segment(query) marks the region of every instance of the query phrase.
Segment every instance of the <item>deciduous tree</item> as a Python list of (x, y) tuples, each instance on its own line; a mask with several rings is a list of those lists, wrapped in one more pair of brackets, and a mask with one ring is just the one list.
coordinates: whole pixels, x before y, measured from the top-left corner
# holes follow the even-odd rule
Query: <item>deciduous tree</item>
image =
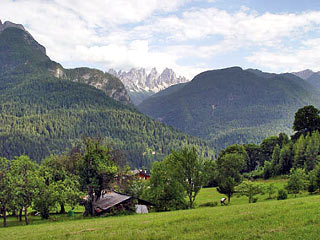
[(286, 186), (286, 190), (287, 189), (289, 193), (291, 193), (295, 194), (295, 198), (299, 192), (307, 187), (307, 177), (305, 173), (305, 170), (303, 169), (297, 168), (299, 169), (292, 169), (290, 172), (290, 177), (288, 182)]
[(205, 165), (205, 160), (200, 157), (198, 152), (195, 147), (185, 147), (177, 151), (173, 151), (172, 156), (172, 160), (174, 165), (178, 166), (178, 174), (184, 179), (182, 183), (187, 194), (189, 201), (189, 208), (193, 208), (193, 205), (197, 195), (202, 187), (206, 184), (208, 179), (207, 176), (208, 176), (205, 168), (206, 164)]
[(29, 157), (25, 156), (21, 156), (16, 158), (12, 161), (12, 165), (10, 170), (12, 175), (14, 187), (14, 200), (16, 204), (24, 207), (25, 221), (27, 226), (29, 224), (28, 215), (27, 209), (31, 206), (35, 196), (37, 193), (39, 185), (38, 166), (35, 162), (31, 161)]
[(245, 196), (249, 198), (249, 203), (252, 203), (255, 195), (262, 194), (264, 193), (264, 189), (262, 185), (262, 184), (257, 183), (250, 181), (244, 181), (236, 187), (236, 192), (241, 196)]
[(7, 209), (10, 202), (13, 198), (13, 190), (14, 186), (13, 185), (12, 176), (9, 170), (10, 170), (10, 164), (8, 160), (0, 157), (0, 209), (2, 210), (3, 214), (3, 226), (6, 227), (7, 225)]
[(94, 216), (95, 214), (94, 204), (101, 195), (101, 191), (107, 188), (109, 188), (114, 179), (114, 177), (117, 171), (117, 167), (115, 163), (111, 159), (110, 150), (106, 147), (102, 145), (100, 139), (96, 139), (86, 138), (84, 141), (85, 147), (85, 151), (80, 163), (79, 168), (79, 172), (82, 184), (83, 190), (86, 191), (89, 197), (86, 207), (85, 215), (89, 214)]

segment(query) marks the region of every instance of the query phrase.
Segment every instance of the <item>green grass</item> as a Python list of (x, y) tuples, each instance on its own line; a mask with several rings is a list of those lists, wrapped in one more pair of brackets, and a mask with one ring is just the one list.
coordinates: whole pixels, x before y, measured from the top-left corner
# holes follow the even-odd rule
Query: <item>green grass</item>
[[(218, 202), (219, 205), (220, 203), (220, 199), (223, 197), (227, 197), (224, 195), (219, 193), (216, 189), (217, 188), (203, 188), (198, 195), (195, 202), (197, 207), (198, 206), (210, 202)], [(287, 183), (287, 179), (283, 179), (280, 178), (278, 179), (260, 180), (256, 181), (262, 184), (269, 185), (267, 184), (272, 184), (279, 189), (284, 188), (285, 184)], [(235, 194), (231, 199), (231, 205), (247, 204), (248, 202), (248, 198), (246, 197), (240, 197)], [(258, 202), (265, 201), (266, 201), (268, 196), (269, 195), (266, 194), (262, 195), (257, 195), (258, 199)], [(303, 193), (299, 195), (296, 195), (299, 197), (308, 195), (308, 193)], [(289, 198), (294, 196), (289, 195)], [(276, 194), (274, 194), (275, 198)]]
[[(0, 227), (0, 239), (116, 239), (238, 239), (318, 239), (320, 232), (320, 196), (303, 193), (296, 198), (289, 194), (289, 200), (266, 200), (267, 195), (259, 196), (259, 202), (249, 205), (247, 197), (233, 197), (231, 205), (226, 206), (204, 207), (188, 210), (145, 214), (147, 215), (135, 215), (111, 217), (84, 218), (79, 211), (74, 218), (70, 218), (65, 215), (52, 215), (49, 220), (42, 220), (38, 217), (31, 217), (31, 226), (15, 226), (23, 223), (17, 222), (16, 218), (9, 217), (9, 228)], [(210, 202), (219, 201), (223, 195), (219, 194), (215, 188), (206, 188), (201, 190), (196, 200), (197, 206)], [(267, 184), (274, 183), (278, 188), (282, 188), (287, 181), (283, 179), (274, 179), (262, 182)]]
[(103, 217), (91, 219), (85, 219), (73, 221), (53, 222), (27, 226), (11, 227), (1, 230), (0, 238), (5, 239), (120, 239), (235, 239), (318, 239), (320, 232), (320, 208), (319, 206), (320, 196), (316, 195), (305, 198), (299, 198), (280, 201), (267, 201), (254, 204), (243, 204), (209, 208), (200, 208), (192, 210), (177, 211), (160, 213), (153, 213), (145, 215), (137, 215), (114, 217)]

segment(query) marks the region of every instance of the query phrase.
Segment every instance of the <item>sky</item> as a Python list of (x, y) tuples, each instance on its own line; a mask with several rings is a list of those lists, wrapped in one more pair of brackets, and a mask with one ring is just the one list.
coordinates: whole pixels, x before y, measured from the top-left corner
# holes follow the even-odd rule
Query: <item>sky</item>
[(128, 70), (133, 67), (138, 68), (142, 67), (149, 70), (154, 66), (160, 71), (167, 67), (190, 79), (201, 71), (237, 66), (244, 68), (255, 68), (269, 72), (289, 72), (310, 69), (320, 72), (320, 0), (314, 0), (130, 0), (0, 0), (0, 18), (2, 22), (7, 21), (23, 24), (39, 43), (45, 46), (47, 50), (47, 54), (51, 59), (60, 63), (67, 68), (86, 66), (106, 71), (111, 68), (118, 70)]

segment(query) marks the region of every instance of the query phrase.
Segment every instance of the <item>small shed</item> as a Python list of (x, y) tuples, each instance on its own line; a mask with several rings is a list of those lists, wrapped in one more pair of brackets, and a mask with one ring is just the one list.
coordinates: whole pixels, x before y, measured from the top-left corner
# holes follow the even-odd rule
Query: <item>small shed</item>
[(148, 211), (153, 204), (143, 200), (124, 194), (113, 191), (105, 191), (101, 196), (95, 203), (95, 210), (98, 214), (102, 214), (107, 213), (112, 211), (131, 210), (136, 212), (137, 213), (148, 213)]

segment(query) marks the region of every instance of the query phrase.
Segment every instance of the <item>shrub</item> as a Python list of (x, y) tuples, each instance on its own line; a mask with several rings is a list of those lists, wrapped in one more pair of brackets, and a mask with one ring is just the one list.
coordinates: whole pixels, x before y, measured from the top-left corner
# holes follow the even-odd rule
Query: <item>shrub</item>
[(272, 183), (268, 185), (267, 185), (265, 189), (266, 191), (267, 194), (268, 192), (268, 198), (266, 199), (271, 199), (273, 198), (273, 194), (277, 192), (277, 187)]
[(261, 167), (258, 168), (258, 169), (248, 173), (244, 173), (243, 176), (248, 179), (256, 179), (263, 178), (264, 174), (264, 169)]
[(277, 198), (278, 200), (282, 200), (287, 199), (288, 195), (286, 190), (284, 189), (280, 189), (278, 190), (278, 194)]
[(218, 205), (218, 202), (216, 201), (214, 202), (207, 202), (199, 205), (199, 207), (214, 207)]

